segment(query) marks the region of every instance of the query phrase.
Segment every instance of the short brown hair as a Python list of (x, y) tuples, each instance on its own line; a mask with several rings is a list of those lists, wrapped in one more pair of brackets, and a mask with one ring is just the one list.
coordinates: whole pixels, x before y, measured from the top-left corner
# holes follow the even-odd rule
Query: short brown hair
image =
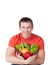
[(32, 19), (27, 17), (24, 17), (20, 19), (19, 24), (19, 28), (21, 26), (21, 22), (28, 22), (26, 23), (30, 22), (32, 25), (33, 28), (33, 23)]

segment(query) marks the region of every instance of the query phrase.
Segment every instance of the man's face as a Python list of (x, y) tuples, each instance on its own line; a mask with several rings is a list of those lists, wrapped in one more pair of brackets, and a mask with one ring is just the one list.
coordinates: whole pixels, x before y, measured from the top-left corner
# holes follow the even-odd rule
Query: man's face
[(31, 22), (21, 22), (21, 24), (20, 29), (22, 34), (24, 38), (29, 38), (31, 34), (31, 32), (33, 28)]

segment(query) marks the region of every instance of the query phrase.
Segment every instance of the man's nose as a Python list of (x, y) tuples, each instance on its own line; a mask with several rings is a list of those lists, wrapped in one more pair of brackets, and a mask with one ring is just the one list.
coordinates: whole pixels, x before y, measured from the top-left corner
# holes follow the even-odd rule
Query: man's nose
[(25, 27), (25, 31), (28, 31), (27, 27), (26, 29)]

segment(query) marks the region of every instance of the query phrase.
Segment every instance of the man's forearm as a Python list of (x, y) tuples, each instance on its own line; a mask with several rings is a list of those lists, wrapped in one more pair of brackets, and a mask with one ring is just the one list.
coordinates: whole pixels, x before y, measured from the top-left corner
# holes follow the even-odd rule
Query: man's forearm
[(44, 62), (45, 61), (41, 58), (36, 58), (36, 61), (35, 59), (34, 64), (43, 64)]
[(14, 56), (11, 56), (7, 58), (7, 61), (14, 64), (25, 64), (25, 60), (23, 60), (19, 59)]

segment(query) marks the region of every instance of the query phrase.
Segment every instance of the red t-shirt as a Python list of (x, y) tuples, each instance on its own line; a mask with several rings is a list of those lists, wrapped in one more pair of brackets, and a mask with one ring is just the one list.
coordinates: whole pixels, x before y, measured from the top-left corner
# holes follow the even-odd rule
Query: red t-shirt
[(31, 34), (31, 37), (27, 39), (24, 38), (20, 32), (19, 34), (18, 34), (14, 36), (10, 39), (9, 44), (10, 47), (14, 47), (14, 49), (16, 45), (22, 43), (20, 42), (24, 43), (25, 42), (31, 45), (32, 44), (38, 44), (39, 46), (39, 50), (44, 50), (44, 43), (43, 39), (39, 36), (34, 34)]

